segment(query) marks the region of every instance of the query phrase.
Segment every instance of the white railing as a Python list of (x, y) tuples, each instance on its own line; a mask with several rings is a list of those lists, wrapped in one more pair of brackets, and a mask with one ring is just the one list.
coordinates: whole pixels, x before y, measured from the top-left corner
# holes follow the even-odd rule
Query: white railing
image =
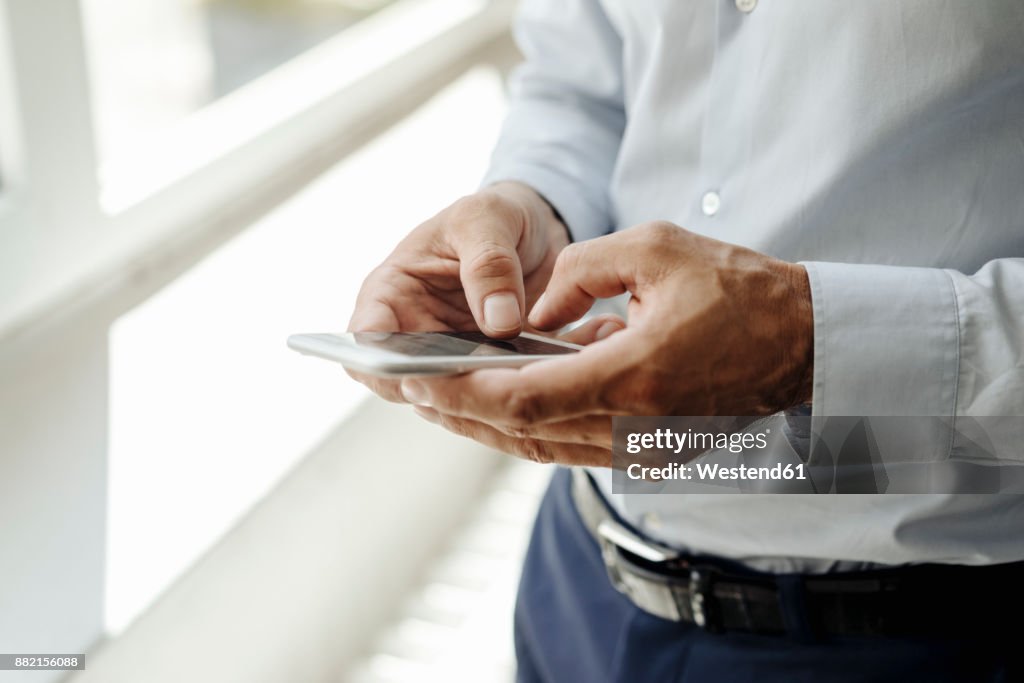
[[(506, 33), (513, 3), (505, 0), (404, 0), (198, 113), (159, 142), (100, 170), (97, 162), (77, 3), (64, 0), (10, 0), (6, 5), (6, 44), (0, 44), (11, 57), (5, 66), (17, 76), (6, 79), (0, 67), (0, 102), (15, 103), (13, 121), (0, 119), (0, 158), (3, 182), (0, 227), (4, 247), (0, 259), (0, 344), (10, 344), (75, 314), (80, 309), (122, 300), (122, 310), (168, 281), (180, 270), (295, 192), (334, 163), (381, 132), (473, 65), (485, 62), (507, 65), (515, 53)], [(64, 43), (59, 51), (43, 35)], [(143, 277), (149, 287), (138, 288)]]

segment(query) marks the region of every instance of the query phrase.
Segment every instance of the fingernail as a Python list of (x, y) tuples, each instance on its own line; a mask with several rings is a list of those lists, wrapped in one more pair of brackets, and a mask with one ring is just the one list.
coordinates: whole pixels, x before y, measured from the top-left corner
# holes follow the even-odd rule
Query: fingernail
[(542, 293), (538, 298), (533, 307), (529, 315), (529, 319), (533, 321), (537, 320), (540, 312), (543, 308), (543, 303), (545, 299), (545, 293)]
[(484, 320), (487, 327), (494, 331), (502, 332), (518, 329), (521, 325), (521, 318), (519, 306), (517, 299), (512, 293), (500, 293), (489, 296), (483, 302)]
[(617, 323), (609, 321), (599, 327), (595, 334), (595, 340), (603, 340), (621, 329), (621, 325)]
[(421, 383), (415, 380), (404, 379), (401, 384), (401, 392), (404, 399), (411, 404), (429, 407), (430, 405), (426, 390)]

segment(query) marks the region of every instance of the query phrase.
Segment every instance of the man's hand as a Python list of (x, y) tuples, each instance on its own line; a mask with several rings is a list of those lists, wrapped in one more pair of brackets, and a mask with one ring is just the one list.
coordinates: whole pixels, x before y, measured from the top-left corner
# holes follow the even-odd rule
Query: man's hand
[(549, 286), (528, 319), (538, 329), (555, 329), (583, 316), (596, 298), (631, 292), (627, 328), (568, 357), (535, 363), (518, 370), (482, 370), (458, 377), (402, 381), (405, 399), (420, 405), (419, 414), (457, 432), (499, 449), (539, 461), (608, 466), (611, 461), (610, 415), (767, 415), (809, 400), (813, 373), (813, 319), (809, 285), (805, 268), (689, 232), (670, 223), (653, 223), (565, 248), (558, 257)]
[[(413, 230), (363, 283), (349, 327), (349, 331), (456, 331), (480, 330), (493, 337), (513, 337), (523, 330), (526, 310), (532, 306), (547, 283), (558, 253), (569, 243), (567, 231), (546, 202), (536, 192), (521, 183), (499, 183), (460, 200)], [(349, 373), (388, 400), (402, 401), (397, 381)]]

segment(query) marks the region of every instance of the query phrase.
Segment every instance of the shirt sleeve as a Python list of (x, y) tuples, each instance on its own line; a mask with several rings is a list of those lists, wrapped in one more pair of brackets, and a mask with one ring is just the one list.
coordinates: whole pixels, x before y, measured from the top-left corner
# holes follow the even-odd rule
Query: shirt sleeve
[[(804, 263), (810, 278), (814, 313), (815, 359), (812, 414), (823, 416), (1024, 416), (1024, 259), (1008, 258), (991, 261), (973, 275), (942, 269), (812, 262)], [(949, 441), (936, 439), (930, 446), (934, 458), (948, 457)], [(907, 448), (921, 448), (913, 434), (908, 434)]]
[(622, 70), (622, 41), (597, 0), (523, 0), (515, 25), (515, 37), (526, 61), (514, 71), (510, 86), (510, 108), (483, 185), (509, 179), (527, 184), (541, 194), (562, 217), (575, 240), (584, 240), (610, 232), (613, 222), (609, 185), (625, 125)]

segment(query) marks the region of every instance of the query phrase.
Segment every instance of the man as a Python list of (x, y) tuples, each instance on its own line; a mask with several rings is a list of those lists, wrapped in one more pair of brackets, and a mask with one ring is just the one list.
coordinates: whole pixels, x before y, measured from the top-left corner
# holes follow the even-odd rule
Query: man
[[(488, 370), (448, 379), (387, 382), (364, 378), (382, 397), (416, 404), (421, 416), (483, 443), (535, 460), (590, 468), (588, 479), (558, 471), (539, 514), (520, 589), (515, 629), (521, 681), (1003, 681), (1022, 676), (1018, 657), (998, 619), (1019, 614), (1024, 553), (1024, 503), (1019, 496), (949, 495), (809, 496), (621, 495), (610, 488), (611, 415), (765, 415), (809, 404), (814, 415), (1024, 415), (1024, 16), (1018, 0), (876, 0), (848, 3), (783, 0), (525, 0), (516, 28), (526, 62), (516, 74), (510, 112), (483, 188), (418, 227), (364, 283), (351, 325), (354, 330), (427, 330), (476, 328), (498, 338), (515, 335), (527, 326), (552, 331), (584, 315), (595, 299), (630, 292), (628, 322), (602, 315), (570, 333), (570, 339), (590, 345), (577, 355), (516, 370)], [(899, 448), (941, 460), (949, 455), (908, 430)], [(600, 522), (620, 535), (601, 537)]]

